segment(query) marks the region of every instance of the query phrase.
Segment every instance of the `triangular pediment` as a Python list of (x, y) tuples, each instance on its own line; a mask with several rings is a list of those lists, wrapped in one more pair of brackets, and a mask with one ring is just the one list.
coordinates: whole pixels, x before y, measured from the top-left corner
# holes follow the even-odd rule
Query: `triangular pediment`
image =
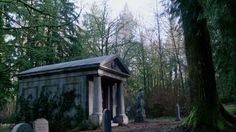
[(127, 69), (119, 57), (115, 57), (115, 58), (106, 62), (102, 64), (102, 66), (110, 69), (121, 73), (130, 74), (129, 70)]

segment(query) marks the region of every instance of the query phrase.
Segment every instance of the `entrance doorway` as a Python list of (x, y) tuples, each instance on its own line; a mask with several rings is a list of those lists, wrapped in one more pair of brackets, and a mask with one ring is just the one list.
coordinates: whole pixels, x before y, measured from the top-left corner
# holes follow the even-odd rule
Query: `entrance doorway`
[(113, 117), (113, 97), (114, 99), (113, 95), (114, 97), (113, 92), (113, 88), (115, 84), (116, 83), (112, 80), (104, 78), (102, 78), (102, 104), (103, 110), (106, 109), (110, 110), (111, 112), (111, 117)]

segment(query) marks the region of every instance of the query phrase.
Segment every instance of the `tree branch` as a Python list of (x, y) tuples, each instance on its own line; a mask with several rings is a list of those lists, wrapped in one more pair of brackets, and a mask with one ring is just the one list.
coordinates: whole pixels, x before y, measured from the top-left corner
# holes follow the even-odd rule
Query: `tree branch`
[[(3, 27), (2, 30), (12, 30), (27, 29), (33, 28), (44, 27), (62, 27), (72, 24), (80, 15), (80, 14), (71, 21), (67, 23), (59, 25), (51, 25), (45, 24), (41, 25), (29, 26), (24, 26), (20, 25), (17, 21), (12, 18), (11, 17), (12, 21), (13, 21), (17, 23), (17, 24), (21, 26), (22, 27), (5, 27), (7, 28)], [(79, 31), (83, 31), (83, 29), (78, 26), (77, 27), (81, 30)]]
[(30, 5), (24, 1), (22, 0), (17, 0), (18, 2), (22, 4), (27, 8), (27, 7), (41, 14), (47, 15), (52, 17), (56, 17), (50, 14), (40, 10)]

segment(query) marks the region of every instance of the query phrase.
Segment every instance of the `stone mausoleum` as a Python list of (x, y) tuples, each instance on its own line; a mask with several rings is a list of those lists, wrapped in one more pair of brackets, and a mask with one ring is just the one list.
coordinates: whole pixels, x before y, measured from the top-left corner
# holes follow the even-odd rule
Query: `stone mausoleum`
[[(125, 106), (124, 101), (123, 86), (130, 74), (128, 70), (118, 55), (111, 55), (109, 56), (104, 56), (86, 59), (67, 62), (63, 63), (48, 65), (37, 67), (18, 73), (17, 76), (19, 80), (19, 98), (29, 99), (31, 103), (40, 99), (41, 95), (46, 95), (48, 100), (53, 100), (57, 101), (57, 99), (69, 92), (73, 92), (74, 97), (71, 103), (73, 105), (62, 105), (68, 107), (66, 111), (61, 115), (74, 119), (78, 113), (76, 110), (76, 106), (80, 106), (83, 110), (84, 118), (92, 121), (95, 125), (100, 126), (102, 122), (102, 113), (105, 108), (111, 110), (111, 116), (114, 121), (123, 124), (128, 124), (128, 118), (125, 113)], [(59, 113), (57, 109), (57, 105), (54, 111), (53, 109), (51, 115)], [(19, 102), (17, 110), (18, 112), (23, 108)], [(67, 100), (65, 97), (63, 101)]]

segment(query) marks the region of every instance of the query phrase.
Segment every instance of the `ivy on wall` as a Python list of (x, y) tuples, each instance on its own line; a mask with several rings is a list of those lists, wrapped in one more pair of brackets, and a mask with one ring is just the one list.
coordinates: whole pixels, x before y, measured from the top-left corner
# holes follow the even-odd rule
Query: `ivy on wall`
[[(74, 128), (83, 121), (84, 117), (84, 111), (80, 105), (76, 106), (75, 103), (76, 94), (75, 96), (75, 90), (70, 90), (72, 91), (66, 91), (59, 96), (55, 94), (52, 98), (49, 93), (42, 93), (39, 98), (34, 100), (30, 96), (26, 98), (21, 97), (19, 100), (20, 106), (19, 112), (17, 113), (16, 122), (20, 122), (24, 121), (25, 122), (32, 123), (35, 119), (40, 118), (44, 118), (48, 120), (49, 124), (50, 130), (54, 130), (63, 129)], [(75, 109), (76, 113), (71, 113), (70, 109)]]

